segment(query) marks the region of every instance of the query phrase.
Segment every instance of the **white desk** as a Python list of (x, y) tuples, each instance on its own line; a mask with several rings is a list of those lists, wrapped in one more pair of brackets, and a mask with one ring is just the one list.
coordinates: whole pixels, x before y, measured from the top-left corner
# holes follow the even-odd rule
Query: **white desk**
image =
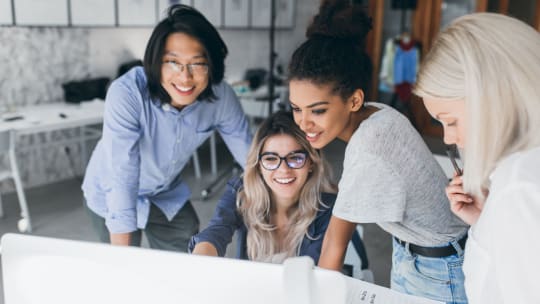
[[(0, 116), (0, 131), (10, 130), (14, 131), (16, 139), (20, 136), (47, 132), (45, 142), (26, 147), (18, 148), (19, 151), (29, 149), (35, 150), (37, 155), (36, 159), (41, 160), (43, 147), (64, 147), (68, 144), (79, 143), (81, 148), (80, 159), (80, 171), (83, 175), (89, 158), (88, 157), (87, 141), (101, 138), (101, 128), (91, 128), (88, 126), (103, 124), (104, 102), (98, 99), (91, 101), (83, 102), (79, 104), (70, 104), (62, 102), (18, 108), (15, 113), (5, 113)], [(79, 128), (77, 136), (65, 139), (56, 139), (52, 138), (50, 131), (68, 129)], [(217, 160), (215, 148), (215, 134), (211, 135), (211, 166), (213, 175), (217, 175)], [(199, 162), (196, 150), (193, 155), (195, 174), (197, 178), (201, 177)], [(33, 171), (45, 176), (44, 170), (43, 166), (37, 166)], [(22, 229), (19, 227), (21, 231), (31, 231), (31, 225), (29, 216), (23, 214), (23, 219), (28, 217), (28, 225), (29, 229)], [(19, 117), (20, 119), (8, 121), (14, 117)]]
[[(10, 129), (15, 130), (18, 135), (29, 134), (69, 128), (73, 128), (83, 126), (102, 123), (103, 119), (104, 103), (101, 99), (88, 102), (84, 102), (80, 104), (70, 104), (62, 102), (47, 104), (31, 106), (20, 108), (14, 113), (5, 113), (1, 116), (0, 123), (0, 131)], [(22, 119), (13, 121), (5, 121), (5, 118), (21, 115)]]
[[(77, 141), (81, 144), (81, 166), (83, 171), (88, 159), (86, 145), (87, 140), (99, 138), (101, 134), (100, 130), (87, 128), (87, 126), (101, 124), (103, 120), (104, 102), (101, 100), (94, 100), (89, 102), (85, 102), (78, 104), (70, 104), (63, 102), (31, 106), (20, 108), (14, 113), (4, 113), (0, 118), (0, 131), (7, 130), (13, 130), (18, 138), (19, 136), (72, 128), (81, 128), (78, 138), (58, 141), (53, 141), (49, 138), (46, 144), (29, 147), (31, 149), (42, 148), (45, 146), (64, 144)], [(10, 121), (4, 119), (15, 116), (21, 117), (22, 119)]]

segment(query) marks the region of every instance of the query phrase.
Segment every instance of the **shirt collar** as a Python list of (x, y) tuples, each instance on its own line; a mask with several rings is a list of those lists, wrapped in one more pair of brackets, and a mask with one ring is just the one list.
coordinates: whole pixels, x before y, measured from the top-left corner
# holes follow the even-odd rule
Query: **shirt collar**
[(197, 100), (196, 101), (180, 110), (179, 110), (168, 103), (159, 103), (159, 107), (165, 112), (169, 112), (173, 114), (180, 114), (180, 113), (184, 114), (192, 111), (198, 107), (200, 103), (205, 101)]

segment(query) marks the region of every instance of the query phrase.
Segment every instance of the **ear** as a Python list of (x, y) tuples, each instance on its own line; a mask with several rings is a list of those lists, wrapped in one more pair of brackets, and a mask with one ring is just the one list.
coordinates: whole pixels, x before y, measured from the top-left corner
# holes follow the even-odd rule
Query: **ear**
[(360, 110), (362, 108), (364, 101), (364, 93), (362, 89), (359, 89), (355, 90), (349, 99), (351, 103), (351, 110), (352, 112), (356, 112)]

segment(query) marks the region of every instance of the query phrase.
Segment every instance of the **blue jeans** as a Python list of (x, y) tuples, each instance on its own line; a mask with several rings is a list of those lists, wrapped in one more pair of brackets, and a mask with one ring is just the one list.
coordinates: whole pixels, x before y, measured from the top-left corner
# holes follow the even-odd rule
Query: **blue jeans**
[(406, 248), (400, 244), (393, 238), (393, 252), (391, 276), (391, 288), (400, 292), (427, 298), (448, 303), (462, 304), (467, 302), (464, 285), (464, 275), (462, 270), (463, 260), (463, 250), (457, 242), (452, 243), (458, 254), (440, 258), (425, 257), (419, 255), (413, 254)]

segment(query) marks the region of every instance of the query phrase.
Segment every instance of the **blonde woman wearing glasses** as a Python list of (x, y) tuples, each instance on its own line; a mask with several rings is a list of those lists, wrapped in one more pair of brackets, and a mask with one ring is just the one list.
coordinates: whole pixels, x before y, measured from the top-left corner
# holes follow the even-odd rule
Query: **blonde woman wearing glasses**
[(319, 258), (323, 237), (330, 218), (335, 196), (327, 165), (317, 150), (311, 147), (304, 134), (294, 122), (290, 113), (278, 112), (263, 122), (256, 134), (249, 153), (243, 179), (233, 179), (229, 182), (225, 193), (218, 204), (214, 215), (207, 228), (192, 238), (190, 245), (191, 253), (224, 257), (227, 245), (231, 242), (234, 231), (239, 230), (237, 257), (250, 260), (279, 263), (292, 256), (310, 256), (316, 263)]
[(471, 225), (464, 260), (465, 286), (470, 303), (540, 303), (540, 297), (538, 280), (540, 243), (540, 89), (538, 78), (540, 71), (540, 34), (531, 27), (516, 19), (496, 14), (480, 13), (462, 17), (456, 20), (439, 35), (420, 70), (415, 94), (422, 96), (426, 107), (432, 116), (440, 121), (444, 128), (444, 141), (449, 144), (455, 144), (464, 149), (464, 165), (463, 176), (455, 176), (446, 190), (452, 211)]
[(199, 230), (199, 220), (190, 202), (190, 190), (180, 177), (180, 173), (194, 152), (215, 130), (219, 132), (238, 163), (244, 165), (251, 138), (247, 120), (233, 91), (223, 80), (227, 48), (217, 31), (201, 13), (188, 6), (174, 5), (168, 10), (168, 16), (156, 26), (148, 42), (144, 58), (144, 68), (136, 67), (112, 83), (106, 98), (103, 131), (103, 135), (94, 152), (87, 169), (83, 185), (84, 194), (93, 222), (101, 241), (119, 245), (139, 245), (143, 230), (152, 248), (186, 252), (189, 238)]

